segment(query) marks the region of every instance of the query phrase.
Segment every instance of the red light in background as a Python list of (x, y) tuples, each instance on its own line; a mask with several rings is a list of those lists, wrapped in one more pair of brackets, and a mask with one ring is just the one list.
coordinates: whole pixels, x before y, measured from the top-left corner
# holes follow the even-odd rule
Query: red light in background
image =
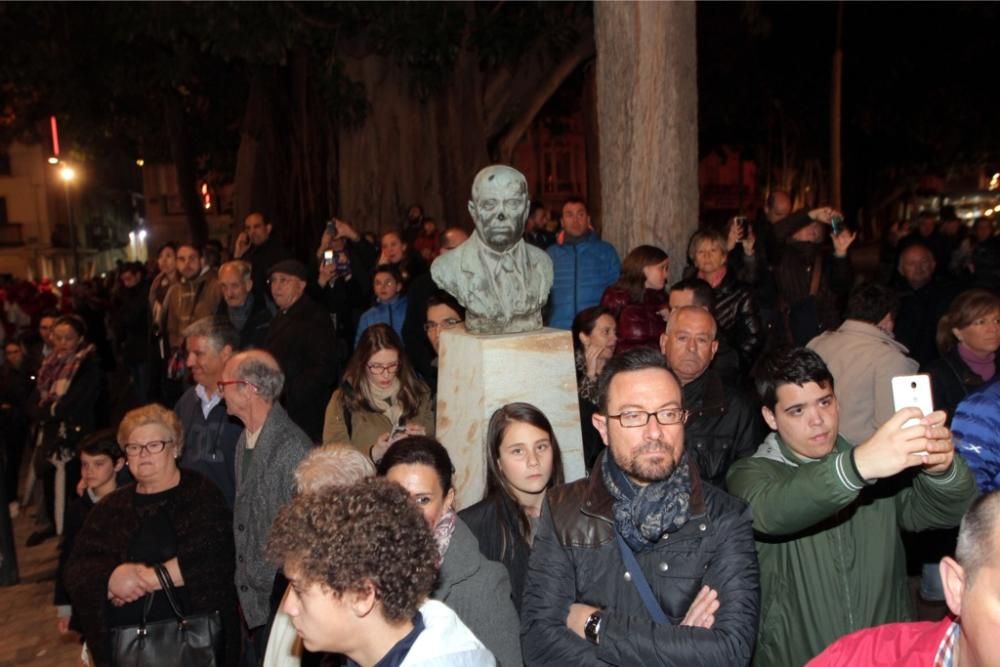
[(59, 145), (58, 137), (57, 120), (54, 115), (50, 117), (50, 126), (51, 130), (52, 140), (53, 155), (58, 156), (60, 152)]

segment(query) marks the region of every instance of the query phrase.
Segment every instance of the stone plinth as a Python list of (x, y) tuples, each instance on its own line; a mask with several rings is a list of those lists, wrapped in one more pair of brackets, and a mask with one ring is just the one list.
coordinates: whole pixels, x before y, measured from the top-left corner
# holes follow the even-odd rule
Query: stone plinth
[(455, 467), (456, 502), (459, 509), (468, 507), (481, 499), (485, 486), (485, 436), (490, 416), (498, 408), (508, 403), (522, 401), (538, 407), (552, 423), (561, 449), (566, 482), (585, 476), (576, 381), (571, 333), (563, 330), (543, 329), (535, 332), (489, 336), (476, 336), (464, 332), (446, 331), (442, 333), (437, 404), (437, 437), (448, 450)]

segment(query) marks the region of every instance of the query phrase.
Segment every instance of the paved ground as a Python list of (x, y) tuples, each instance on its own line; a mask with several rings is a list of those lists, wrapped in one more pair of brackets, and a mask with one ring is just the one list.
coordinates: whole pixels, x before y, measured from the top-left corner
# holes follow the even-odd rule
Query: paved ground
[(32, 531), (32, 520), (23, 512), (14, 521), (20, 579), (20, 584), (0, 589), (0, 667), (27, 665), (34, 667), (71, 667), (79, 665), (80, 646), (77, 634), (60, 635), (56, 627), (55, 607), (52, 602), (57, 559), (57, 539), (51, 539), (35, 547), (27, 548), (25, 542)]

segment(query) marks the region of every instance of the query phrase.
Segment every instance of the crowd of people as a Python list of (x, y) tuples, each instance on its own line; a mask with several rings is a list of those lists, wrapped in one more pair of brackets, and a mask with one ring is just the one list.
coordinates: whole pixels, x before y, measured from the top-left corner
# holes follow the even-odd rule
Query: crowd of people
[[(788, 193), (771, 192), (757, 216), (697, 229), (686, 248), (635, 247), (623, 257), (596, 233), (583, 198), (570, 197), (555, 222), (543, 205), (524, 203), (526, 241), (549, 255), (554, 273), (543, 321), (573, 336), (585, 478), (565, 480), (564, 456), (549, 418), (529, 401), (492, 406), (483, 442), (462, 444), (482, 451), (486, 482), (472, 506), (457, 507), (455, 454), (435, 438), (439, 354), (451, 335), (463, 335), (467, 311), (431, 277), (430, 265), (470, 238), (459, 225), (441, 229), (415, 205), (401, 226), (374, 237), (337, 218), (326, 224), (314, 254), (300, 258), (283, 246), (271, 221), (253, 212), (232, 246), (164, 243), (151, 266), (126, 262), (110, 275), (59, 288), (12, 280), (1, 295), (5, 360), (0, 369), (3, 514), (35, 509), (30, 546), (61, 538), (54, 613), (61, 632), (80, 632), (86, 665), (111, 665), (139, 647), (122, 640), (123, 630), (184, 615), (209, 620), (214, 665), (757, 665), (762, 666), (915, 664), (967, 667), (991, 664), (1000, 557), (1000, 377), (1000, 241), (989, 219), (965, 230), (948, 209), (887, 230), (879, 266), (861, 272), (850, 259), (857, 232), (830, 206), (794, 211)], [(892, 377), (928, 374), (935, 408), (928, 413), (894, 404)], [(920, 573), (922, 599), (951, 610), (940, 623), (918, 623), (908, 577)], [(684, 263), (684, 278), (668, 285), (670, 261)]]

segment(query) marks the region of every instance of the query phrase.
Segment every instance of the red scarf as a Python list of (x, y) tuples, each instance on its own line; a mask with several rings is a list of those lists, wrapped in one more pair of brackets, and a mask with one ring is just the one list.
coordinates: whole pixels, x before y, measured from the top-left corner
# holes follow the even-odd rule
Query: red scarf
[(37, 384), (40, 397), (39, 405), (44, 406), (56, 403), (60, 397), (55, 392), (55, 385), (60, 380), (66, 380), (67, 385), (71, 382), (83, 359), (96, 349), (92, 343), (80, 348), (76, 351), (60, 355), (53, 353), (44, 361), (38, 373)]

